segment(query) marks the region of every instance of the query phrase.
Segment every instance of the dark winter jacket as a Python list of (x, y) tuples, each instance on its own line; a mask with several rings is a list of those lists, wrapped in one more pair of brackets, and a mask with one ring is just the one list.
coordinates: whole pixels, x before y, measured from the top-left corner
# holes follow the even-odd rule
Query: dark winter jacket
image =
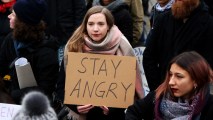
[(151, 11), (151, 12), (150, 22), (151, 28), (155, 22), (157, 17), (161, 14), (165, 13), (171, 10), (171, 8), (166, 9), (163, 11), (159, 11), (156, 9), (156, 5), (154, 6), (153, 7)]
[(195, 51), (202, 55), (209, 63), (213, 68), (213, 51), (212, 43), (213, 37), (213, 17), (209, 14), (206, 6), (202, 2), (192, 13), (189, 17), (185, 23), (183, 20), (178, 20), (173, 17), (171, 12), (168, 12), (159, 17), (159, 18), (148, 36), (147, 41), (146, 48), (143, 55), (143, 61), (144, 71), (147, 79), (148, 85), (151, 91), (155, 90), (162, 82), (164, 78), (168, 63), (173, 57), (183, 52), (188, 51)]
[[(125, 120), (154, 120), (154, 115), (155, 115), (154, 111), (155, 103), (155, 92), (152, 92), (148, 94), (144, 99), (138, 100), (132, 105), (128, 107), (125, 118)], [(212, 120), (213, 118), (213, 113), (212, 115), (213, 109), (213, 96), (211, 95), (210, 95), (205, 106), (204, 107), (201, 113), (200, 120)]]
[[(12, 97), (18, 105), (19, 104), (20, 104), (21, 99), (25, 93), (31, 90), (40, 90), (50, 97), (51, 98), (53, 92), (55, 87), (56, 81), (58, 76), (59, 64), (58, 66), (57, 51), (58, 47), (54, 40), (50, 37), (48, 36), (44, 37), (43, 41), (37, 42), (39, 43), (34, 43), (27, 47), (19, 50), (19, 56), (18, 58), (14, 47), (14, 41), (12, 37), (12, 33), (6, 37), (6, 38), (1, 48), (0, 53), (0, 77), (2, 77), (6, 75), (11, 75), (11, 79), (7, 85), (8, 85), (10, 93)], [(32, 87), (20, 89), (19, 86), (16, 74), (15, 66), (14, 65), (14, 61), (20, 57), (26, 57), (31, 66), (36, 80), (38, 85), (37, 87)]]
[(208, 5), (209, 11), (209, 12), (213, 17), (213, 1), (211, 0), (204, 0), (204, 2)]
[(6, 12), (2, 13), (0, 11), (0, 47), (4, 39), (11, 30), (9, 26), (10, 26), (9, 21), (8, 14), (9, 16), (10, 12), (8, 9)]
[[(109, 4), (110, 5), (104, 6), (109, 10), (110, 10), (114, 18), (115, 24), (124, 35), (131, 44), (133, 40), (133, 24), (131, 14), (129, 12), (129, 8), (128, 6), (124, 1), (120, 0), (116, 0)], [(103, 5), (101, 1), (102, 0), (94, 0), (93, 2), (93, 6), (96, 5)]]
[(45, 20), (47, 24), (47, 33), (52, 35), (59, 39), (60, 45), (65, 45), (68, 40), (77, 27), (80, 25), (86, 12), (86, 5), (85, 0), (46, 0), (46, 1), (48, 5), (48, 10), (46, 16), (45, 15)]

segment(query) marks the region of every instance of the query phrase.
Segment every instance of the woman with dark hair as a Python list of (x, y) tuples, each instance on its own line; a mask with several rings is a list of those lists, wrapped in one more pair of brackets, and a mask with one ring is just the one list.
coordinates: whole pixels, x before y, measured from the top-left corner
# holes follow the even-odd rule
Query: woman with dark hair
[(153, 119), (158, 120), (200, 120), (207, 120), (213, 119), (213, 114), (212, 116), (213, 108), (213, 97), (210, 93), (210, 89), (209, 86), (213, 79), (213, 74), (212, 70), (210, 66), (202, 56), (197, 53), (192, 51), (193, 52), (185, 52), (179, 55), (172, 59), (168, 67), (165, 81), (153, 92), (149, 93), (145, 98), (135, 102), (134, 104), (128, 107), (126, 115), (126, 120), (142, 120), (140, 119), (149, 120)]
[[(45, 24), (42, 20), (47, 7), (45, 0), (19, 0), (14, 4), (12, 12), (8, 17), (10, 20), (10, 28), (13, 29), (12, 33), (7, 36), (4, 42), (0, 51), (0, 77), (2, 78), (6, 75), (10, 75), (11, 77), (7, 87), (8, 87), (10, 94), (16, 103), (19, 104), (24, 94), (32, 90), (39, 90), (43, 92), (51, 99), (55, 87), (59, 66), (58, 68), (57, 49), (57, 43), (55, 43), (53, 38), (46, 36), (44, 32), (45, 28)], [(31, 66), (38, 86), (34, 86), (20, 89), (14, 63), (19, 57), (23, 57), (27, 59)]]

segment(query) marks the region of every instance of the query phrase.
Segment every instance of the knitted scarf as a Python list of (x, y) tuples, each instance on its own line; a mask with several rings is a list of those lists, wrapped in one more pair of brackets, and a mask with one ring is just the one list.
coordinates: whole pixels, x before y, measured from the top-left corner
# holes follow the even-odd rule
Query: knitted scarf
[[(105, 39), (100, 43), (97, 44), (97, 43), (92, 42), (91, 38), (85, 35), (84, 37), (85, 43), (82, 48), (82, 52), (85, 53), (103, 54), (111, 55), (124, 56), (135, 56), (133, 49), (128, 41), (116, 26), (114, 25), (110, 30), (107, 35)], [(142, 87), (142, 80), (139, 69), (138, 63), (137, 62), (136, 77), (136, 91), (138, 95), (139, 98), (143, 98), (144, 96), (144, 91)], [(66, 69), (67, 61), (67, 55), (68, 49), (66, 44), (65, 48), (64, 57), (65, 57), (64, 62), (65, 69)]]
[(116, 26), (113, 26), (109, 32), (108, 33), (105, 39), (100, 43), (99, 44), (93, 43), (91, 39), (87, 36), (84, 37), (85, 41), (85, 43), (83, 47), (83, 52), (89, 53), (104, 54), (112, 55), (125, 56), (134, 56), (134, 53), (131, 46), (127, 40), (123, 35), (118, 29)]
[[(193, 99), (187, 100), (183, 100), (180, 98), (176, 98), (178, 99), (176, 102), (170, 99), (170, 97), (168, 93), (165, 97), (164, 95), (161, 100), (157, 100), (156, 102), (155, 111), (156, 115), (155, 113), (156, 120), (199, 120), (201, 114), (200, 114), (202, 110), (206, 103), (207, 98), (208, 100), (209, 94), (209, 89), (207, 86), (208, 92), (204, 95), (204, 99), (202, 99), (202, 95), (203, 96), (201, 91), (196, 94), (191, 98)], [(160, 109), (160, 113), (159, 111)]]

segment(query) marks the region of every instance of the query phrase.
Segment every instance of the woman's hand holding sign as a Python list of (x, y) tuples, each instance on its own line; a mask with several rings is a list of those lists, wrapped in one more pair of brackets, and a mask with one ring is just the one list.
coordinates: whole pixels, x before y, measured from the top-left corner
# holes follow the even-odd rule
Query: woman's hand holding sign
[(94, 108), (95, 107), (91, 104), (86, 104), (88, 105), (77, 106), (77, 109), (79, 113), (84, 114), (88, 113), (90, 109)]

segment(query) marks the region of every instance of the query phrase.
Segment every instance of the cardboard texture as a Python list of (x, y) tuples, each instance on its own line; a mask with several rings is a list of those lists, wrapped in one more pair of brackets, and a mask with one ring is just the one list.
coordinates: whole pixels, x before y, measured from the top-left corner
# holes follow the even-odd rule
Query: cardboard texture
[(133, 103), (135, 91), (136, 69), (136, 58), (134, 57), (125, 56), (103, 55), (97, 54), (77, 53), (70, 52), (68, 55), (68, 64), (66, 70), (65, 96), (64, 104), (74, 104), (81, 105), (92, 104), (96, 106), (100, 106), (104, 105), (108, 107), (126, 108)]
[(27, 62), (26, 58), (21, 58), (17, 60), (15, 64), (16, 71), (19, 84), (20, 89), (28, 87), (37, 86), (37, 83), (34, 76), (31, 66), (29, 62)]

